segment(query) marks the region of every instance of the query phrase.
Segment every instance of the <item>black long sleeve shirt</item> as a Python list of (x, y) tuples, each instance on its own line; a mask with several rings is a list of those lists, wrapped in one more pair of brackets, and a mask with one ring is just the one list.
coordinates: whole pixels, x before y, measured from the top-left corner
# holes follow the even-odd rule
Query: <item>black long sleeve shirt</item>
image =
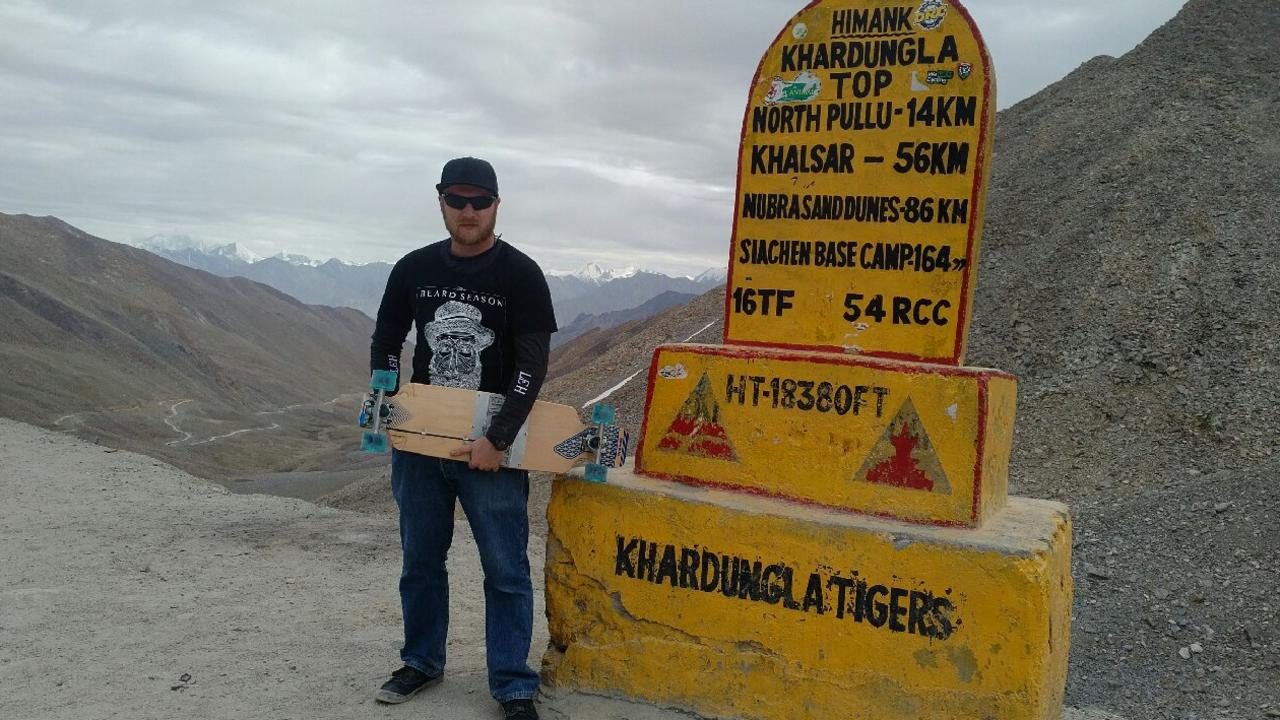
[(371, 344), (371, 369), (400, 371), (399, 356), (411, 325), (416, 325), (416, 347), (412, 364), (412, 382), (473, 389), (504, 394), (507, 398), (485, 434), (498, 447), (508, 446), (526, 419), (545, 379), (551, 334), (557, 329), (545, 276), (533, 260), (500, 238), (493, 248), (475, 257), (461, 258), (451, 255), (447, 239), (409, 253), (393, 267), (381, 302)]

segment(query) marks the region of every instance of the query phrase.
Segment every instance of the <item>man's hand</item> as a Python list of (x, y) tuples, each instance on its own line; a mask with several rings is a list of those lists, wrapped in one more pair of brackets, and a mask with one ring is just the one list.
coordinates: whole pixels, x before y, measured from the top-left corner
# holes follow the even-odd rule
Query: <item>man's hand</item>
[(488, 439), (482, 436), (478, 439), (464, 444), (457, 449), (450, 452), (451, 457), (458, 457), (470, 454), (469, 467), (479, 470), (495, 471), (499, 468), (504, 457), (504, 453), (496, 449)]

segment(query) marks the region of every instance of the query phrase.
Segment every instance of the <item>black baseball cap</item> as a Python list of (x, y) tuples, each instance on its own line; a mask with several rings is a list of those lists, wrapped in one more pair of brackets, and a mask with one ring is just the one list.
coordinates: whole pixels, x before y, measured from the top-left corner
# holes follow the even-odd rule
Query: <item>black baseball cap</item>
[(450, 160), (443, 167), (440, 183), (436, 185), (437, 191), (442, 193), (447, 187), (455, 185), (472, 185), (489, 191), (495, 196), (499, 195), (496, 174), (491, 164), (485, 160), (472, 157), (463, 157)]

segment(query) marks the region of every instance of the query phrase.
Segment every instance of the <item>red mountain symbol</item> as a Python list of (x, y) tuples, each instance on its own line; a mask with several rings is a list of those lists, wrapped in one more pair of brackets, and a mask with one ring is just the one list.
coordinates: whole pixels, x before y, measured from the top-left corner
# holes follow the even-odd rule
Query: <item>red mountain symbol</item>
[(946, 494), (951, 494), (951, 487), (927, 433), (909, 397), (889, 424), (854, 478), (859, 481)]
[(709, 376), (704, 372), (694, 389), (688, 397), (658, 445), (659, 450), (738, 463), (739, 458), (731, 443), (723, 426), (719, 424), (719, 406), (711, 391)]

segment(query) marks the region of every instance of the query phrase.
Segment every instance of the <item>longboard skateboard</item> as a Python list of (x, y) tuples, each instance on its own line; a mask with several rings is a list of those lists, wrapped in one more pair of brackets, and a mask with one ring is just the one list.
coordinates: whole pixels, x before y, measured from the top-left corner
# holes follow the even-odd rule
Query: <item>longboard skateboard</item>
[[(472, 390), (412, 383), (402, 386), (394, 396), (385, 395), (396, 388), (396, 373), (388, 371), (375, 371), (371, 379), (371, 393), (360, 414), (360, 426), (367, 428), (362, 437), (362, 450), (385, 453), (388, 445), (399, 450), (446, 458), (463, 443), (481, 437), (502, 405), (504, 395)], [(581, 423), (576, 409), (566, 405), (536, 401), (527, 419), (505, 454), (503, 467), (562, 473), (584, 462), (588, 481), (604, 482), (609, 467), (620, 467), (626, 460), (629, 437), (626, 431), (614, 424), (614, 410), (605, 404), (594, 407), (591, 426)]]

